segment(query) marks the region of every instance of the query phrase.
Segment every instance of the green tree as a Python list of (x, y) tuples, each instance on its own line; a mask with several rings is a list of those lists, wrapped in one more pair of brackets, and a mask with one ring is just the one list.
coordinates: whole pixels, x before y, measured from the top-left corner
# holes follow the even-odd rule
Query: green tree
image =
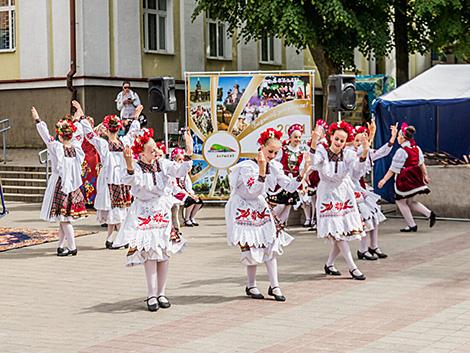
[(381, 56), (387, 55), (392, 47), (391, 24), (391, 15), (390, 6), (387, 0), (265, 0), (196, 0), (196, 7), (193, 15), (193, 19), (201, 13), (209, 13), (211, 18), (225, 21), (229, 23), (229, 32), (236, 34), (239, 40), (260, 40), (265, 34), (283, 39), (285, 44), (294, 46), (299, 49), (309, 49), (317, 66), (322, 82), (322, 86), (326, 91), (328, 75), (340, 73), (344, 68), (354, 68), (354, 48), (368, 57), (372, 55)]

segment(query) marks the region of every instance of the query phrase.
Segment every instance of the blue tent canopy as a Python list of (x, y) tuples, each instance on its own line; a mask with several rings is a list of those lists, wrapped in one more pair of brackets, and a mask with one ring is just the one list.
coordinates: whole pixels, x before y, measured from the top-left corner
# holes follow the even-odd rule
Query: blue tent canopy
[[(415, 139), (424, 152), (431, 152), (444, 151), (458, 158), (470, 153), (470, 65), (437, 65), (410, 81), (387, 94), (378, 98), (373, 104), (372, 110), (376, 117), (377, 131), (375, 143), (377, 148), (386, 143), (390, 137), (390, 124), (405, 122), (416, 127)], [(394, 199), (393, 183), (389, 182), (382, 190), (377, 188), (377, 183), (386, 173), (390, 165), (394, 152), (399, 146), (395, 146), (394, 151), (387, 157), (376, 162), (374, 169), (374, 190), (391, 203)]]

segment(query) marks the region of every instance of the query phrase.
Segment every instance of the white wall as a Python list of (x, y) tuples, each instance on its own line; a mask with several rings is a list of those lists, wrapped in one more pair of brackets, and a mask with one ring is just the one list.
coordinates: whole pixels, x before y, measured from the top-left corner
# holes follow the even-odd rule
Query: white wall
[(121, 77), (142, 77), (142, 72), (141, 32), (141, 26), (142, 20), (140, 14), (140, 6), (136, 6), (137, 1), (129, 1), (115, 0), (113, 5), (114, 21), (113, 25), (114, 33), (114, 75)]
[(259, 42), (250, 41), (245, 45), (243, 38), (239, 44), (238, 42), (238, 65), (237, 69), (240, 71), (255, 71), (259, 69), (259, 57), (258, 53), (259, 49)]
[(304, 69), (304, 55), (303, 51), (300, 51), (298, 55), (295, 47), (289, 46), (291, 47), (286, 47), (286, 69), (289, 70), (300, 70)]
[(69, 1), (59, 0), (52, 0), (51, 4), (52, 6), (52, 27), (53, 49), (53, 58), (54, 68), (52, 76), (59, 77), (64, 77), (68, 73), (70, 66), (70, 42)]
[(49, 76), (49, 48), (48, 25), (48, 0), (23, 0), (18, 6), (19, 26), (18, 30), (19, 34), (19, 41), (18, 39), (20, 58), (20, 79), (41, 78)]
[(184, 33), (181, 34), (184, 35), (184, 57), (185, 71), (189, 72), (192, 71), (204, 71), (205, 65), (205, 54), (204, 31), (204, 23), (202, 14), (198, 16), (194, 22), (191, 22), (191, 16), (195, 7), (194, 0), (180, 0), (184, 5)]
[(76, 2), (77, 32), (77, 76), (110, 76), (110, 60), (109, 29), (109, 7), (108, 0), (79, 0)]

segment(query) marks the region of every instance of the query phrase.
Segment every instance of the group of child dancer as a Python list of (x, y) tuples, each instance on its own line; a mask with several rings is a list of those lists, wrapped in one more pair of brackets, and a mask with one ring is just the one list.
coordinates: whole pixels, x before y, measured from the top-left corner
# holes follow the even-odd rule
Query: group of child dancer
[[(265, 263), (270, 283), (267, 293), (277, 301), (285, 301), (278, 279), (277, 258), (294, 238), (284, 230), (291, 207), (303, 207), (305, 214), (305, 226), (316, 227), (318, 237), (329, 240), (331, 248), (324, 270), (326, 275), (339, 276), (340, 272), (335, 266), (335, 259), (342, 252), (352, 278), (362, 281), (366, 278), (354, 262), (349, 245), (350, 240), (359, 240), (358, 258), (362, 260), (374, 260), (388, 257), (378, 246), (378, 226), (385, 218), (378, 203), (380, 197), (372, 192), (363, 179), (371, 170), (374, 162), (390, 153), (397, 137), (401, 148), (397, 150), (389, 171), (377, 185), (381, 188), (394, 175), (398, 206), (408, 226), (400, 231), (413, 232), (418, 230), (410, 211), (417, 211), (429, 218), (432, 227), (436, 220), (435, 214), (413, 198), (416, 194), (429, 192), (429, 180), (421, 151), (413, 139), (414, 128), (403, 123), (399, 131), (396, 125), (391, 127), (390, 141), (376, 151), (370, 148), (374, 135), (375, 126), (354, 128), (344, 121), (328, 125), (319, 119), (306, 149), (301, 147), (302, 125), (294, 124), (288, 130), (289, 140), (281, 144), (282, 132), (269, 127), (258, 138), (259, 150), (257, 158), (242, 161), (230, 168), (229, 179), (231, 194), (225, 208), (228, 244), (241, 248), (241, 261), (247, 270), (246, 295), (255, 299), (265, 298), (256, 285), (257, 264)], [(41, 211), (41, 219), (52, 222), (59, 222), (59, 235), (58, 256), (78, 255), (71, 221), (87, 216), (84, 199), (81, 189), (81, 166), (85, 157), (81, 145), (85, 139), (97, 149), (102, 166), (98, 177), (95, 204), (98, 221), (109, 225), (105, 247), (112, 249), (127, 247), (127, 266), (144, 264), (148, 292), (146, 301), (149, 312), (171, 306), (165, 293), (170, 255), (181, 252), (187, 242), (180, 232), (177, 214), (179, 205), (185, 206), (184, 222), (186, 226), (198, 226), (195, 217), (203, 202), (193, 193), (189, 173), (192, 167), (193, 144), (190, 132), (185, 132), (185, 149), (175, 148), (167, 160), (165, 146), (153, 140), (153, 130), (140, 127), (138, 118), (143, 106), (138, 107), (128, 133), (122, 137), (117, 136), (122, 123), (117, 116), (106, 116), (103, 122), (106, 136), (98, 136), (77, 101), (73, 101), (76, 112), (73, 117), (59, 120), (56, 125), (56, 137), (51, 136), (47, 127), (33, 106), (32, 113), (39, 133), (47, 147), (51, 161), (52, 169)]]

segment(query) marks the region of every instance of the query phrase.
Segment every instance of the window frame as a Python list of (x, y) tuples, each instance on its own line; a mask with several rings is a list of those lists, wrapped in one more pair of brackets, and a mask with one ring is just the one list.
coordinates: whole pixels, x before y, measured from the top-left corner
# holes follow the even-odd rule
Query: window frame
[[(166, 11), (158, 9), (159, 0), (155, 0), (156, 4), (156, 9), (148, 9), (148, 0), (143, 0), (142, 6), (143, 10), (143, 41), (144, 53), (174, 55), (173, 19), (173, 0), (164, 0), (166, 3)], [(155, 32), (157, 49), (150, 49), (149, 40), (150, 41), (148, 19), (149, 15), (156, 15)], [(160, 17), (165, 17), (165, 49), (159, 49), (161, 45), (159, 32), (160, 24)]]
[[(207, 40), (206, 47), (206, 58), (211, 60), (232, 61), (232, 37), (229, 36), (227, 31), (228, 25), (226, 22), (218, 20), (213, 19), (206, 15), (206, 36)], [(211, 25), (215, 25), (216, 29), (216, 41), (215, 39), (216, 46), (215, 50), (217, 54), (216, 56), (211, 55), (211, 50), (210, 29)], [(223, 41), (223, 51), (222, 55), (219, 55), (220, 51), (220, 45), (221, 41), (220, 34), (220, 29), (222, 25), (223, 31), (222, 37)]]
[[(259, 64), (276, 65), (282, 65), (282, 44), (280, 39), (270, 35), (266, 34), (265, 36), (259, 40)], [(265, 39), (267, 42), (267, 50), (268, 60), (263, 60), (263, 42)], [(274, 54), (271, 59), (271, 53)]]
[(12, 6), (12, 1), (15, 1), (13, 0), (8, 0), (8, 5), (4, 6), (0, 6), (0, 12), (7, 12), (8, 14), (8, 20), (9, 42), (9, 48), (4, 49), (0, 49), (0, 53), (8, 53), (15, 52), (16, 50), (16, 2)]

